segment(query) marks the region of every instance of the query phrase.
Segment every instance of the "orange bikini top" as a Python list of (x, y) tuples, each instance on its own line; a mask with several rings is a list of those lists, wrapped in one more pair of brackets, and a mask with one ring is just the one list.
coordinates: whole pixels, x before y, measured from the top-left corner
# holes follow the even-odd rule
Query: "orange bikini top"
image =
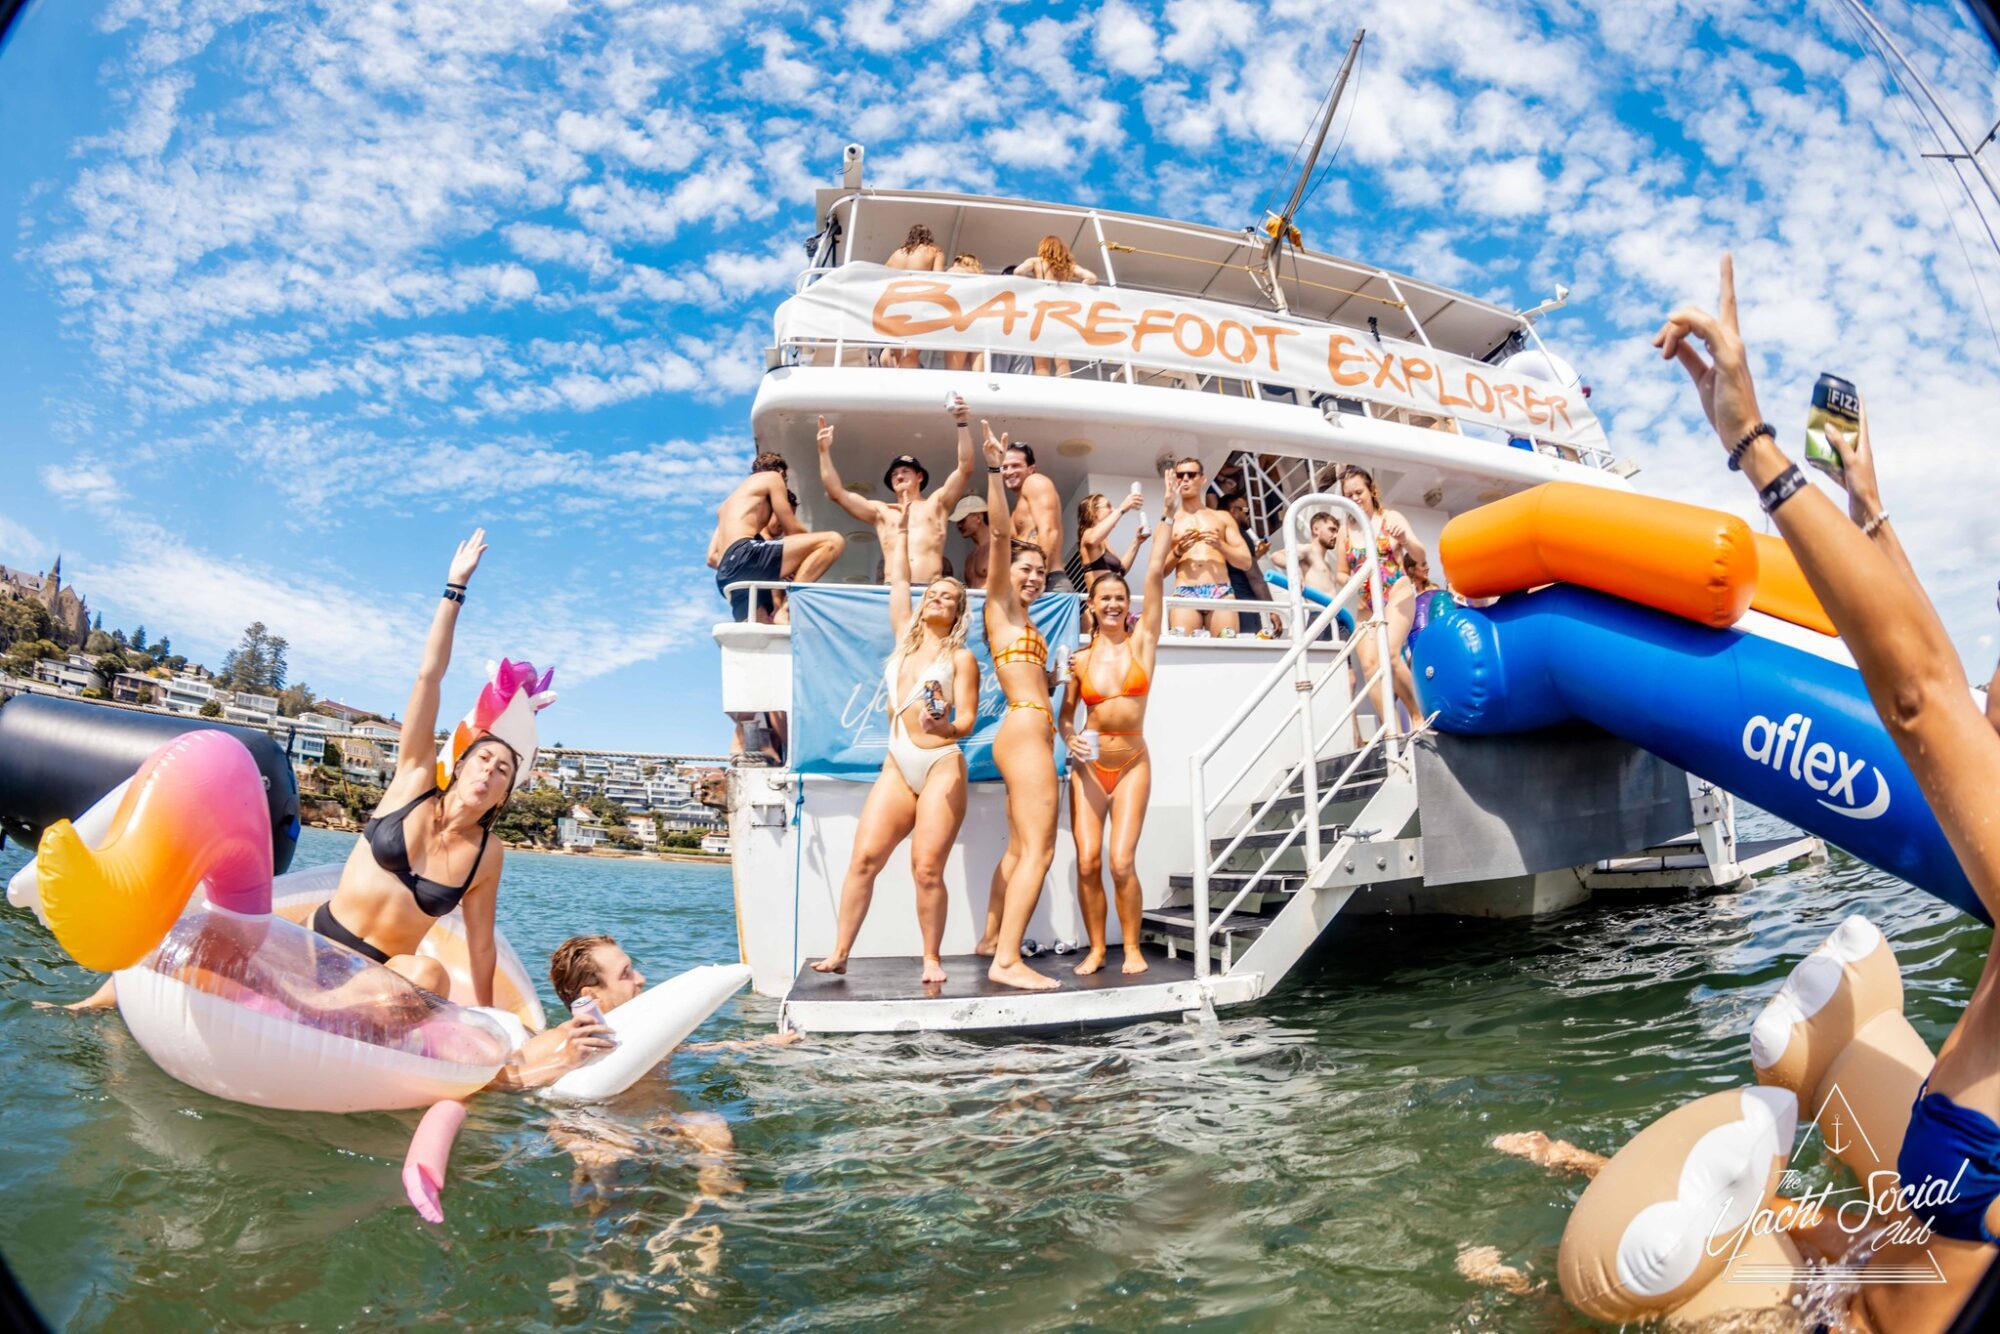
[(1027, 662), (1039, 667), (1046, 667), (1049, 653), (1048, 645), (1038, 629), (1031, 625), (1008, 648), (994, 655), (993, 660), (996, 666), (1016, 662)]
[(1124, 679), (1114, 693), (1107, 694), (1099, 691), (1091, 684), (1090, 678), (1095, 654), (1091, 655), (1077, 675), (1079, 692), (1086, 705), (1094, 707), (1110, 699), (1146, 696), (1150, 687), (1150, 676), (1135, 652), (1130, 654)]

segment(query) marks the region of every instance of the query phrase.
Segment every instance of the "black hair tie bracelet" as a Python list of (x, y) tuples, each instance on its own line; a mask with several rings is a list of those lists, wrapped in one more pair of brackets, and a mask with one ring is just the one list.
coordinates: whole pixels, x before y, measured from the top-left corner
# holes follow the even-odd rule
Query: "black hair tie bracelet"
[(1768, 435), (1775, 440), (1777, 435), (1775, 428), (1766, 422), (1758, 422), (1745, 433), (1731, 448), (1728, 455), (1728, 466), (1733, 471), (1740, 471), (1742, 457), (1749, 447), (1759, 436)]

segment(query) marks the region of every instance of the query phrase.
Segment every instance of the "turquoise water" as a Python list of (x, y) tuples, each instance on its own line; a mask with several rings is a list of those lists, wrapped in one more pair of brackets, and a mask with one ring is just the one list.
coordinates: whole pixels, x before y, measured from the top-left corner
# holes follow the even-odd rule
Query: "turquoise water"
[[(1891, 936), (1904, 966), (1913, 1022), (1935, 1044), (1969, 993), (1991, 933), (1836, 853), (1829, 864), (1766, 879), (1742, 894), (1593, 906), (1538, 923), (1359, 919), (1337, 925), (1297, 981), (1256, 1011), (1206, 1030), (1165, 1022), (1057, 1042), (876, 1037), (674, 1058), (655, 1091), (663, 1105), (718, 1114), (733, 1127), (738, 1191), (701, 1194), (703, 1163), (676, 1137), (629, 1123), (630, 1158), (587, 1177), (551, 1138), (576, 1122), (525, 1098), (483, 1096), (457, 1143), (444, 1227), (424, 1226), (402, 1201), (397, 1172), (416, 1114), (338, 1117), (269, 1112), (214, 1100), (168, 1079), (138, 1050), (117, 1018), (32, 1011), (30, 1000), (75, 998), (91, 985), (28, 915), (0, 909), (0, 1014), (11, 1027), (0, 1060), (7, 1133), (0, 1141), (0, 1246), (45, 1316), (66, 1328), (163, 1330), (261, 1326), (592, 1328), (667, 1320), (690, 1327), (1148, 1328), (1170, 1321), (1253, 1328), (1575, 1329), (1559, 1298), (1475, 1291), (1453, 1269), (1458, 1247), (1476, 1241), (1549, 1280), (1567, 1208), (1581, 1188), (1488, 1150), (1493, 1134), (1537, 1127), (1605, 1152), (1679, 1101), (1748, 1081), (1747, 1025), (1793, 963), (1849, 912), (1865, 912)], [(531, 966), (573, 930), (613, 931), (652, 976), (735, 956), (729, 873), (722, 868), (513, 855), (500, 919)], [(719, 1013), (697, 1037), (754, 1037), (775, 1022), (776, 1003), (745, 996)], [(299, 866), (343, 857), (352, 836), (307, 830)], [(25, 858), (0, 850), (0, 877)]]

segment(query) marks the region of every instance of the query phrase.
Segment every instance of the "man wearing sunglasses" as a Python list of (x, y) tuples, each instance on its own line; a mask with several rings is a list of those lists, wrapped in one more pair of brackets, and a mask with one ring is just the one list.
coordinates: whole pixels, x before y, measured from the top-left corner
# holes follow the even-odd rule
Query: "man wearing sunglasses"
[[(1176, 579), (1175, 596), (1222, 603), (1235, 601), (1229, 569), (1250, 570), (1255, 561), (1235, 519), (1227, 510), (1203, 508), (1204, 469), (1198, 460), (1191, 457), (1178, 460), (1165, 478), (1168, 486), (1178, 488), (1182, 515), (1175, 528), (1168, 564)], [(1176, 606), (1169, 611), (1169, 623), (1173, 633), (1233, 636), (1239, 627), (1236, 611), (1219, 607), (1213, 610)]]

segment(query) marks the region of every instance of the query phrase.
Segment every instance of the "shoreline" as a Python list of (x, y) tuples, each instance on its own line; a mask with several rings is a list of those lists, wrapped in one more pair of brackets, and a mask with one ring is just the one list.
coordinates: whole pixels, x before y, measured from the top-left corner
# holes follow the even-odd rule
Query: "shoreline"
[[(727, 866), (731, 861), (730, 854), (706, 853), (681, 849), (655, 852), (624, 850), (574, 850), (507, 843), (502, 839), (502, 845), (508, 852), (608, 860), (647, 860), (688, 864)], [(359, 824), (332, 824), (302, 819), (301, 826), (339, 833), (360, 834)]]

